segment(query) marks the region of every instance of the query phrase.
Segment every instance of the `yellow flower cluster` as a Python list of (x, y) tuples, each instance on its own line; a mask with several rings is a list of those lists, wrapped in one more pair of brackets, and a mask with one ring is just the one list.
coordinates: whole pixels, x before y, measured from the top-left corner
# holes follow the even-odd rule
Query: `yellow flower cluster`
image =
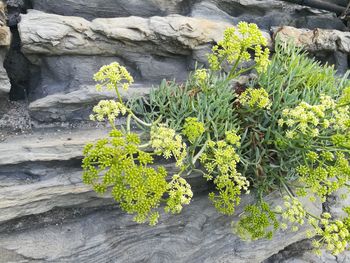
[(185, 179), (176, 174), (172, 176), (172, 180), (168, 183), (168, 191), (169, 197), (167, 200), (167, 204), (165, 208), (165, 212), (170, 212), (174, 214), (176, 213), (180, 213), (182, 211), (183, 205), (188, 205), (193, 197), (193, 193), (190, 186)]
[(318, 240), (313, 240), (312, 244), (315, 249), (316, 254), (321, 254), (320, 248), (324, 246), (328, 250), (334, 255), (337, 255), (345, 250), (348, 245), (347, 239), (348, 241), (350, 234), (346, 225), (340, 220), (331, 221), (331, 215), (328, 213), (323, 213), (321, 220), (317, 220), (314, 218), (309, 218), (309, 224), (313, 226), (315, 230), (310, 234), (315, 234), (321, 238)]
[[(205, 176), (208, 181), (212, 179), (218, 191), (218, 194), (210, 193), (209, 197), (218, 211), (224, 214), (232, 215), (235, 210), (235, 206), (239, 204), (242, 191), (246, 191), (248, 194), (249, 180), (236, 171), (237, 164), (240, 160), (240, 159), (233, 146), (222, 140), (217, 142), (209, 141), (207, 149), (205, 153), (200, 158), (201, 163), (203, 164), (207, 172)], [(234, 130), (226, 134), (230, 141), (237, 145), (239, 144), (239, 137), (234, 135)], [(213, 174), (217, 174), (215, 178)]]
[(94, 80), (100, 84), (96, 84), (96, 90), (101, 91), (103, 86), (104, 86), (109, 90), (113, 90), (117, 88), (117, 85), (121, 84), (122, 88), (126, 90), (128, 89), (128, 88), (134, 81), (133, 77), (130, 74), (125, 67), (121, 66), (118, 62), (114, 62), (109, 65), (102, 66), (100, 70), (94, 75)]
[(230, 130), (225, 133), (226, 139), (227, 142), (232, 145), (239, 147), (241, 145), (240, 140), (241, 140), (241, 136), (237, 135), (237, 131), (235, 130)]
[(219, 41), (217, 45), (212, 48), (213, 53), (208, 56), (208, 59), (211, 69), (216, 70), (220, 70), (224, 60), (231, 64), (234, 62), (238, 61), (242, 62), (251, 60), (251, 54), (248, 52), (251, 50), (255, 52), (255, 62), (257, 63), (257, 67), (256, 67), (259, 72), (264, 71), (269, 63), (269, 48), (262, 49), (262, 46), (267, 46), (267, 40), (262, 34), (257, 25), (253, 23), (241, 22), (237, 24), (237, 29), (233, 27), (225, 30), (223, 40)]
[(115, 122), (114, 121), (120, 114), (124, 116), (127, 112), (127, 108), (121, 103), (113, 100), (101, 100), (95, 107), (94, 105), (93, 112), (96, 114), (91, 114), (90, 116), (90, 120), (95, 121), (103, 121), (106, 119), (111, 122)]
[(197, 69), (194, 73), (193, 78), (194, 76), (194, 78), (201, 87), (205, 85), (208, 79), (208, 73), (206, 69)]
[(188, 140), (192, 143), (197, 139), (205, 132), (205, 128), (203, 123), (198, 121), (198, 119), (197, 118), (189, 117), (185, 119), (185, 123), (183, 127), (182, 133), (186, 136), (187, 136)]
[(328, 110), (336, 109), (335, 108), (336, 105), (333, 99), (328, 96), (321, 95), (321, 103), (317, 105), (311, 105), (303, 101), (298, 106), (293, 109), (284, 109), (282, 112), (282, 117), (278, 122), (281, 127), (285, 125), (290, 128), (286, 132), (286, 136), (288, 139), (292, 139), (296, 138), (299, 132), (304, 135), (309, 136), (312, 138), (319, 136), (319, 126), (326, 129), (331, 125), (330, 121), (326, 118), (326, 114)]
[(164, 167), (160, 166), (156, 169), (148, 166), (154, 161), (150, 154), (139, 149), (140, 139), (137, 134), (130, 133), (126, 134), (119, 130), (113, 128), (108, 137), (86, 145), (84, 149), (84, 157), (82, 166), (83, 170), (83, 182), (92, 186), (97, 193), (102, 194), (111, 188), (111, 193), (113, 197), (118, 203), (123, 211), (134, 215), (134, 221), (141, 223), (148, 221), (152, 225), (156, 224), (159, 216), (157, 209), (158, 208), (167, 189), (168, 184), (166, 180), (167, 172)]
[(309, 188), (309, 190), (321, 198), (321, 201), (325, 202), (327, 196), (328, 196), (342, 187), (346, 184), (350, 177), (350, 166), (346, 156), (341, 152), (336, 153), (336, 155), (328, 151), (323, 151), (319, 154), (315, 152), (309, 152), (306, 156), (307, 164), (299, 166), (297, 170), (299, 177), (298, 181)]
[(302, 225), (305, 223), (304, 221), (306, 214), (306, 212), (303, 207), (299, 200), (296, 198), (292, 198), (288, 196), (284, 196), (283, 198), (284, 200), (284, 204), (285, 210), (280, 207), (276, 207), (277, 212), (282, 212), (282, 218), (288, 222), (288, 223), (284, 223), (280, 224), (282, 229), (286, 229), (288, 228), (288, 224), (292, 224), (291, 228), (293, 232), (294, 231), (298, 231), (299, 229), (298, 225)]
[(247, 106), (251, 108), (259, 108), (261, 109), (266, 108), (270, 108), (271, 104), (267, 91), (263, 88), (261, 88), (257, 89), (249, 87), (251, 88), (248, 88), (240, 95), (239, 100), (242, 105)]
[(268, 48), (265, 48), (264, 51), (260, 45), (257, 45), (255, 48), (255, 55), (254, 59), (256, 63), (256, 69), (258, 73), (265, 72), (270, 63), (269, 56), (270, 56), (270, 52)]
[(339, 107), (335, 101), (331, 97), (322, 95), (321, 96), (320, 104), (315, 105), (311, 105), (305, 102), (301, 102), (298, 106), (293, 109), (286, 109), (282, 111), (283, 118), (278, 121), (279, 125), (282, 127), (285, 125), (290, 128), (286, 131), (286, 138), (293, 139), (298, 137), (297, 135), (299, 132), (304, 135), (314, 138), (319, 136), (320, 130), (328, 128), (332, 126), (333, 131), (344, 132), (350, 128), (350, 106), (345, 106)]
[(187, 157), (186, 144), (182, 140), (182, 135), (176, 134), (175, 130), (172, 129), (163, 124), (157, 126), (153, 126), (151, 129), (150, 136), (151, 136), (150, 140), (152, 148), (154, 148), (156, 153), (162, 154), (167, 160), (173, 156), (176, 160), (176, 166), (182, 166), (185, 158)]

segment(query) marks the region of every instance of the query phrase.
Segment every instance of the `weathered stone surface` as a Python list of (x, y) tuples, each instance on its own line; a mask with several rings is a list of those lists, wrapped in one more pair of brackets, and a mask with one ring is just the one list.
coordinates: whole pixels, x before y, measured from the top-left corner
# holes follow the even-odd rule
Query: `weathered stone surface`
[(136, 52), (145, 53), (149, 52), (156, 55), (167, 55), (176, 54), (189, 55), (191, 50), (197, 46), (203, 44), (215, 42), (221, 39), (223, 31), (231, 25), (227, 23), (210, 21), (210, 20), (192, 18), (175, 15), (164, 17), (152, 17), (147, 19), (139, 17), (113, 18), (102, 18), (96, 19), (91, 22), (79, 17), (68, 17), (50, 14), (32, 10), (25, 15), (22, 15), (22, 19), (19, 25), (19, 30), (22, 42), (22, 49), (25, 54), (33, 54), (60, 55), (67, 54), (74, 55), (78, 54), (83, 55), (114, 55), (123, 56), (124, 52), (138, 53)]
[(304, 240), (293, 244), (287, 247), (263, 262), (264, 263), (342, 263), (349, 262), (350, 259), (347, 251), (339, 255), (335, 256), (328, 253), (324, 250), (320, 251), (322, 252), (321, 256), (317, 256), (313, 251), (313, 247), (310, 240)]
[(147, 54), (140, 54), (127, 55), (124, 59), (118, 57), (102, 56), (44, 56), (37, 60), (32, 60), (40, 70), (36, 74), (32, 73), (31, 77), (38, 80), (30, 85), (29, 99), (32, 101), (51, 95), (61, 93), (67, 93), (78, 90), (81, 86), (92, 85), (96, 84), (93, 79), (93, 75), (99, 70), (101, 66), (109, 64), (112, 62), (118, 62), (126, 67), (137, 83), (141, 81), (145, 83), (158, 83), (164, 78), (175, 78), (178, 80), (184, 80), (187, 75), (187, 58), (183, 56), (163, 57), (154, 56)]
[(81, 179), (82, 175), (81, 169), (72, 169), (58, 168), (54, 169), (40, 168), (22, 171), (19, 169), (15, 172), (6, 172), (4, 168), (0, 173), (0, 222), (33, 214), (38, 214), (46, 212), (56, 207), (68, 207), (76, 205), (82, 205), (100, 199), (99, 204), (111, 203), (111, 200), (102, 200), (102, 196), (97, 196), (90, 187), (83, 184)]
[[(221, 39), (224, 30), (232, 24), (227, 23), (180, 16), (155, 17), (147, 18), (135, 17), (103, 19), (96, 19), (91, 22), (79, 17), (68, 17), (50, 14), (32, 10), (27, 15), (23, 15), (19, 28), (22, 44), (22, 50), (27, 56), (40, 70), (37, 75), (32, 74), (37, 81), (31, 84), (29, 97), (32, 102), (50, 95), (71, 93), (77, 90), (82, 86), (93, 85), (92, 76), (103, 64), (108, 64), (113, 61), (117, 61), (126, 66), (137, 81), (157, 83), (163, 79), (175, 79), (181, 81), (186, 79), (188, 72), (193, 66), (193, 61), (197, 60), (201, 63), (205, 63), (207, 47)], [(52, 118), (64, 120), (75, 119), (72, 115)], [(37, 112), (35, 104), (30, 109)], [(39, 116), (38, 119), (44, 119), (45, 116)], [(266, 37), (270, 38), (269, 34), (265, 33)]]
[(345, 217), (347, 216), (346, 212), (344, 212), (342, 208), (350, 206), (350, 197), (348, 194), (349, 191), (347, 187), (345, 187), (340, 189), (336, 192), (331, 195), (327, 198), (326, 207), (327, 211), (331, 213), (334, 218), (340, 218)]
[[(29, 105), (29, 110), (32, 117), (37, 120), (42, 122), (55, 121), (78, 120), (86, 120), (92, 111), (92, 106), (96, 104), (103, 99), (116, 99), (116, 92), (108, 91), (97, 92), (94, 86), (83, 86), (79, 89), (71, 92), (63, 93), (59, 93), (36, 100)], [(141, 96), (149, 93), (151, 87), (142, 85), (134, 85), (127, 91), (121, 91), (122, 97), (127, 100), (136, 96)]]
[(343, 52), (348, 53), (350, 52), (350, 33), (336, 30), (317, 29), (313, 30), (305, 29), (298, 29), (293, 27), (286, 26), (274, 29), (274, 39), (278, 38), (282, 41), (286, 42), (290, 40), (294, 41), (297, 46), (302, 46), (307, 50), (312, 52), (329, 51), (339, 51)]
[[(59, 162), (55, 163), (41, 163), (21, 165), (21, 167), (9, 166), (2, 166), (0, 173), (0, 223), (25, 216), (44, 213), (58, 207), (90, 207), (101, 206), (115, 203), (109, 194), (101, 196), (96, 194), (91, 187), (82, 183), (82, 170), (79, 165)], [(206, 180), (199, 174), (193, 174), (187, 178), (192, 187), (193, 191), (197, 193), (207, 190)], [(161, 165), (166, 166), (169, 176), (175, 173), (176, 167), (171, 163)]]
[(342, 30), (346, 27), (338, 17), (332, 13), (309, 8), (301, 5), (294, 4), (279, 0), (250, 0), (246, 1), (238, 0), (208, 0), (195, 3), (191, 10), (191, 16), (221, 21), (225, 21), (236, 24), (240, 21), (244, 21), (256, 23), (263, 29), (268, 30), (273, 26), (279, 26), (286, 25), (312, 29), (316, 27)]
[[(153, 262), (236, 262), (241, 263), (260, 262), (287, 246), (302, 239), (305, 233), (305, 228), (296, 233), (279, 233), (271, 240), (263, 240), (252, 242), (244, 242), (231, 233), (231, 222), (234, 218), (221, 215), (215, 210), (208, 200), (207, 196), (196, 196), (190, 206), (184, 208), (183, 212), (178, 215), (163, 215), (158, 225), (154, 227), (136, 224), (131, 221), (132, 216), (126, 215), (119, 210), (109, 211), (102, 211), (85, 216), (78, 219), (69, 221), (62, 225), (51, 225), (20, 232), (5, 233), (0, 236), (0, 249), (2, 258), (9, 258), (22, 259), (26, 262), (32, 262), (36, 260), (51, 262), (104, 262), (108, 261), (119, 262), (138, 262), (142, 261)], [(307, 207), (316, 213), (320, 212), (318, 207)], [(250, 200), (243, 198), (243, 204)], [(237, 214), (241, 213), (242, 209), (238, 208)]]
[[(8, 51), (4, 50), (6, 49), (0, 48), (0, 101), (1, 99), (1, 97), (7, 96), (10, 91), (11, 87), (11, 85), (6, 71), (4, 67), (3, 68), (3, 63), (5, 59), (6, 53)], [(0, 102), (1, 104), (1, 101)]]
[(28, 162), (42, 162), (66, 160), (76, 159), (82, 157), (82, 149), (86, 142), (93, 141), (102, 137), (109, 132), (105, 129), (84, 129), (86, 130), (69, 131), (71, 130), (56, 132), (47, 132), (40, 135), (36, 134), (37, 133), (21, 136), (14, 136), (7, 138), (4, 142), (0, 143), (0, 165), (10, 165)]
[(88, 19), (92, 19), (98, 17), (120, 17), (135, 16), (148, 17), (157, 15), (162, 16), (170, 14), (182, 14), (186, 12), (190, 3), (186, 0), (142, 0), (144, 1), (136, 0), (91, 0), (87, 1), (81, 0), (63, 0), (59, 1), (43, 0), (32, 0), (33, 8), (39, 10), (50, 13), (73, 16), (79, 16)]
[(101, 17), (116, 17), (139, 16), (143, 17), (160, 16), (165, 16), (171, 14), (180, 14), (185, 15), (189, 13), (195, 17), (201, 17), (214, 20), (236, 23), (241, 20), (258, 23), (261, 28), (268, 29), (272, 26), (287, 25), (310, 28), (317, 27), (340, 29), (340, 30), (345, 28), (344, 24), (334, 14), (313, 9), (307, 7), (278, 0), (216, 0), (194, 1), (174, 0), (170, 1), (162, 0), (147, 0), (143, 1), (133, 0), (109, 0), (105, 1), (101, 0), (82, 1), (64, 0), (60, 1), (40, 0), (32, 0), (33, 8), (42, 11), (61, 15), (78, 16), (91, 20)]
[[(8, 47), (10, 46), (11, 38), (11, 34), (10, 29), (6, 26), (2, 26), (0, 22), (0, 99), (1, 101), (1, 97), (7, 96), (7, 95), (10, 91), (11, 86), (10, 83), (7, 73), (4, 67), (3, 66), (7, 51)], [(0, 14), (2, 14), (2, 10), (3, 4), (0, 0)]]

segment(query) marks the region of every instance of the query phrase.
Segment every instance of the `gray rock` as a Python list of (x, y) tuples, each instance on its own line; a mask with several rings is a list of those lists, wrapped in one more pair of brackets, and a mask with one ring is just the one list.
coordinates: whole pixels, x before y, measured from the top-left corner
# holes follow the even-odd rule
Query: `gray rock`
[(216, 42), (222, 38), (223, 32), (230, 24), (222, 22), (216, 22), (208, 20), (186, 17), (175, 15), (164, 17), (152, 17), (148, 19), (137, 17), (115, 18), (102, 18), (96, 19), (91, 22), (79, 17), (70, 17), (48, 14), (33, 10), (22, 16), (22, 19), (19, 25), (19, 30), (22, 42), (22, 51), (26, 54), (67, 55), (92, 55), (117, 56), (122, 57), (126, 53), (147, 53), (160, 56), (185, 55), (190, 55), (192, 49), (200, 45)]
[(80, 158), (82, 155), (83, 146), (89, 141), (93, 141), (104, 136), (108, 131), (105, 129), (87, 129), (85, 130), (80, 130), (53, 132), (46, 133), (42, 135), (32, 134), (21, 136), (20, 135), (7, 138), (4, 142), (0, 143), (0, 165), (10, 165), (28, 162), (46, 162), (53, 161), (70, 160)]
[[(131, 220), (132, 216), (126, 215), (119, 210), (98, 212), (66, 222), (65, 224), (44, 226), (22, 232), (5, 233), (0, 236), (0, 244), (1, 258), (23, 259), (27, 262), (41, 261), (50, 262), (139, 262), (143, 261), (150, 262), (236, 262), (241, 263), (260, 262), (287, 246), (302, 239), (305, 233), (305, 228), (295, 233), (279, 233), (271, 240), (262, 240), (251, 242), (244, 242), (231, 233), (231, 221), (237, 217), (229, 217), (221, 215), (215, 210), (208, 200), (207, 196), (197, 195), (189, 206), (179, 215), (163, 215), (158, 225), (154, 227), (134, 224)], [(319, 213), (319, 208), (312, 207), (307, 208)], [(243, 198), (242, 206), (251, 200)], [(242, 211), (240, 206), (237, 210), (237, 215)], [(276, 198), (273, 194), (269, 200)]]
[(324, 250), (320, 251), (322, 252), (321, 256), (317, 256), (313, 251), (313, 248), (310, 240), (304, 240), (293, 244), (287, 247), (263, 262), (264, 263), (333, 263), (348, 262), (348, 259), (346, 255), (349, 252), (345, 252), (340, 255), (336, 256), (330, 254)]
[(135, 16), (148, 17), (157, 15), (162, 16), (170, 14), (184, 14), (188, 9), (189, 1), (183, 0), (145, 0), (141, 1), (137, 0), (91, 0), (87, 1), (81, 0), (62, 0), (58, 2), (49, 0), (32, 0), (33, 8), (39, 10), (50, 13), (71, 16), (80, 16), (90, 20), (99, 17), (120, 17)]
[[(63, 168), (51, 169), (37, 169), (29, 171), (20, 172), (20, 168), (15, 172), (8, 174), (4, 171), (0, 172), (0, 196), (1, 200), (0, 207), (0, 223), (12, 219), (34, 214), (38, 214), (46, 212), (56, 207), (67, 207), (79, 205), (99, 200), (99, 205), (111, 202), (110, 198), (103, 201), (103, 196), (97, 196), (90, 187), (82, 183), (82, 173), (81, 169), (67, 169)], [(23, 174), (27, 176), (22, 176), (21, 180), (14, 180), (13, 177)], [(31, 179), (36, 177), (36, 180)]]
[(1, 97), (8, 96), (9, 91), (10, 93), (11, 86), (10, 81), (8, 77), (7, 73), (4, 67), (3, 66), (3, 62), (4, 62), (7, 50), (3, 48), (0, 48), (0, 104), (1, 102)]
[[(89, 115), (92, 113), (92, 106), (93, 106), (103, 99), (115, 99), (116, 95), (115, 92), (107, 91), (97, 92), (94, 86), (81, 86), (79, 89), (71, 92), (63, 93), (58, 93), (33, 101), (29, 106), (30, 115), (35, 119), (42, 122), (76, 120), (87, 120)], [(134, 85), (127, 91), (121, 90), (122, 97), (126, 100), (136, 96), (142, 96), (149, 93), (151, 87), (142, 85)]]
[(153, 56), (148, 54), (133, 54), (124, 54), (127, 58), (123, 59), (118, 57), (102, 56), (57, 56), (31, 57), (32, 62), (36, 64), (40, 69), (37, 74), (32, 73), (32, 77), (39, 80), (31, 85), (29, 95), (29, 99), (32, 101), (48, 96), (59, 93), (68, 93), (79, 89), (81, 86), (92, 85), (96, 84), (93, 79), (93, 75), (99, 70), (101, 66), (109, 64), (116, 61), (125, 66), (136, 81), (141, 81), (151, 83), (159, 83), (162, 79), (167, 78), (182, 80), (186, 78), (187, 74), (187, 58), (182, 56), (166, 57)]
[[(11, 39), (11, 34), (10, 29), (6, 26), (0, 25), (0, 100), (2, 99), (1, 97), (7, 96), (10, 91), (11, 87), (11, 85), (6, 71), (3, 65), (4, 63), (7, 52), (10, 45)], [(3, 2), (0, 2), (0, 14), (3, 10), (2, 11), (3, 6)]]
[(238, 0), (207, 0), (196, 3), (193, 7), (191, 12), (191, 16), (215, 20), (231, 22), (231, 23), (236, 24), (240, 21), (252, 22), (258, 24), (260, 28), (268, 30), (273, 26), (281, 26), (286, 25), (312, 29), (316, 27), (323, 28), (344, 30), (346, 25), (334, 14), (329, 12), (313, 9), (303, 6), (279, 0), (250, 0), (246, 1)]
[[(118, 62), (124, 65), (125, 63), (122, 59), (115, 57), (93, 56), (50, 56), (46, 57), (35, 57), (36, 61), (32, 56), (31, 59), (34, 64), (41, 69), (36, 76), (33, 74), (38, 81), (32, 84), (29, 95), (31, 101), (58, 93), (68, 93), (78, 89), (83, 85), (96, 85), (95, 81), (93, 80), (93, 76), (101, 67), (101, 66), (109, 64), (113, 62)], [(133, 68), (127, 66), (128, 71), (137, 79), (139, 79), (138, 74)]]
[[(32, 163), (23, 165), (19, 168), (14, 166), (2, 166), (0, 174), (0, 196), (1, 200), (0, 207), (0, 225), (7, 221), (12, 220), (26, 216), (39, 214), (47, 212), (55, 208), (81, 207), (99, 207), (115, 203), (110, 194), (104, 195), (98, 195), (93, 191), (91, 186), (83, 184), (82, 179), (82, 169), (78, 166), (67, 163), (60, 162), (55, 164), (46, 163), (42, 164), (38, 163)], [(191, 185), (194, 192), (199, 193), (208, 189), (205, 179), (199, 174), (194, 173), (186, 179)], [(177, 171), (174, 164), (170, 163), (158, 163), (167, 168), (169, 177)]]
[(274, 33), (274, 38), (278, 38), (284, 42), (291, 40), (298, 46), (302, 47), (309, 51), (314, 52), (323, 52), (328, 51), (334, 52), (339, 51), (343, 52), (348, 53), (350, 52), (350, 33), (336, 30), (318, 29), (313, 30), (305, 29), (299, 29), (292, 27), (286, 26), (281, 27), (273, 29)]
[(350, 202), (349, 189), (346, 187), (340, 189), (336, 192), (331, 195), (327, 198), (327, 202), (325, 204), (327, 211), (331, 213), (334, 218), (339, 218), (346, 217), (347, 215), (343, 210), (344, 207), (346, 207), (350, 206)]

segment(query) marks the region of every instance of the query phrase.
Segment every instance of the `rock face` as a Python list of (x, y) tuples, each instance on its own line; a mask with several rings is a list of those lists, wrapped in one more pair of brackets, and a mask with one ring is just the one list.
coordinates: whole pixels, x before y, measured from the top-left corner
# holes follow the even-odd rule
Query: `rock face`
[(146, 0), (142, 1), (134, 0), (93, 0), (89, 1), (79, 0), (65, 0), (57, 2), (48, 0), (32, 0), (33, 8), (41, 11), (63, 15), (78, 16), (91, 20), (97, 17), (121, 17), (134, 16), (147, 17), (159, 15), (163, 16), (171, 14), (182, 14), (187, 12), (191, 1), (181, 0), (170, 0), (166, 1), (162, 0)]
[(323, 51), (334, 52), (339, 51), (345, 53), (350, 53), (350, 33), (336, 30), (314, 29), (315, 30), (293, 28), (293, 27), (284, 26), (280, 28), (275, 29), (274, 36), (284, 42), (293, 41), (297, 46), (302, 47), (311, 52), (318, 52)]
[(8, 47), (9, 48), (11, 40), (11, 33), (9, 27), (6, 26), (5, 7), (5, 5), (0, 0), (0, 100), (1, 102), (1, 97), (5, 97), (10, 91), (10, 82), (8, 76), (4, 67), (3, 66), (3, 65)]
[[(92, 106), (101, 99), (110, 99), (116, 96), (111, 92), (96, 92), (92, 75), (103, 65), (116, 61), (125, 66), (137, 81), (123, 96), (125, 100), (135, 96), (145, 96), (152, 86), (164, 78), (184, 80), (197, 61), (205, 66), (212, 45), (221, 39), (224, 30), (242, 20), (257, 23), (269, 40), (271, 49), (274, 37), (278, 35), (284, 40), (292, 36), (298, 45), (303, 45), (313, 53), (329, 55), (344, 71), (348, 68), (347, 55), (350, 51), (350, 35), (344, 31), (345, 25), (335, 14), (277, 0), (59, 0), (7, 0), (7, 8), (0, 2), (0, 262), (217, 262), (267, 262), (321, 262), (310, 253), (310, 247), (304, 239), (306, 227), (296, 233), (280, 232), (270, 241), (263, 240), (247, 243), (232, 234), (231, 222), (237, 220), (245, 204), (252, 201), (251, 197), (245, 196), (233, 217), (221, 216), (208, 201), (207, 194), (211, 186), (198, 174), (191, 174), (188, 179), (193, 187), (195, 197), (192, 204), (184, 209), (183, 213), (175, 216), (163, 215), (158, 226), (152, 227), (133, 223), (130, 216), (122, 212), (108, 195), (104, 197), (96, 195), (91, 189), (82, 183), (81, 159), (84, 143), (103, 137), (107, 132), (107, 128), (86, 122)], [(340, 206), (349, 201), (334, 195), (325, 209), (340, 214)], [(348, 255), (336, 258), (324, 253), (323, 262), (348, 262)], [(306, 208), (316, 214), (321, 213), (321, 206), (305, 202)], [(161, 163), (172, 173), (176, 172), (172, 163)], [(279, 198), (273, 193), (267, 201), (276, 204)], [(9, 92), (11, 99), (24, 99), (18, 102), (8, 102)], [(276, 33), (271, 38), (270, 32)]]
[[(117, 95), (113, 92), (107, 91), (97, 92), (94, 86), (81, 86), (79, 89), (71, 92), (63, 93), (59, 93), (47, 96), (37, 100), (29, 104), (29, 109), (32, 115), (38, 120), (42, 122), (76, 120), (81, 120), (88, 119), (88, 117), (91, 113), (92, 107), (90, 106), (97, 104), (99, 100), (106, 99), (114, 99)], [(134, 85), (126, 92), (122, 91), (121, 94), (124, 99), (127, 100), (133, 97), (144, 96), (149, 93), (151, 87), (143, 85)]]
[[(207, 190), (206, 184), (202, 177), (194, 174), (189, 179), (196, 196), (191, 206), (187, 207), (183, 213), (177, 216), (164, 215), (159, 225), (152, 227), (132, 223), (131, 217), (123, 213), (118, 208), (96, 211), (70, 220), (72, 214), (66, 214), (68, 220), (63, 220), (60, 225), (52, 224), (57, 218), (45, 219), (45, 224), (41, 221), (44, 217), (38, 217), (40, 221), (34, 229), (24, 225), (32, 215), (45, 213), (49, 215), (51, 210), (61, 207), (66, 209), (102, 207), (113, 203), (111, 199), (98, 197), (89, 187), (82, 184), (79, 166), (82, 148), (85, 143), (100, 138), (105, 134), (105, 129), (81, 129), (44, 132), (37, 132), (30, 135), (11, 136), (0, 145), (0, 200), (0, 231), (4, 232), (0, 236), (0, 262), (19, 260), (26, 262), (38, 261), (67, 262), (77, 261), (90, 262), (108, 261), (121, 262), (137, 262), (144, 260), (151, 262), (212, 262), (218, 260), (225, 262), (259, 262), (269, 257), (288, 245), (303, 239), (306, 229), (304, 228), (297, 233), (278, 233), (272, 241), (261, 241), (246, 243), (232, 234), (230, 224), (235, 218), (220, 215), (209, 202), (207, 196), (200, 194)], [(316, 214), (320, 214), (321, 206), (305, 203), (308, 210)], [(272, 194), (267, 200), (275, 204), (276, 196)], [(242, 205), (252, 201), (248, 196), (243, 198)], [(238, 207), (237, 216), (243, 208)]]

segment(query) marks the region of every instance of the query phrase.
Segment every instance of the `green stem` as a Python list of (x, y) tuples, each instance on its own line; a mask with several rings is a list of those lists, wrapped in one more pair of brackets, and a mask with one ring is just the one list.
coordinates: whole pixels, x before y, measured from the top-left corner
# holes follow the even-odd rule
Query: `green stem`
[(137, 122), (143, 125), (143, 126), (150, 127), (154, 124), (152, 123), (147, 123), (138, 118), (135, 114), (130, 111), (132, 118)]
[(126, 125), (127, 127), (127, 133), (129, 134), (131, 130), (131, 115), (130, 113), (127, 117)]
[(228, 76), (228, 80), (230, 80), (234, 78), (234, 76), (232, 76), (235, 71), (237, 68), (242, 56), (242, 52), (241, 52), (235, 63), (231, 69)]
[(115, 90), (117, 94), (119, 101), (123, 106), (125, 106), (123, 102), (122, 98), (118, 89), (117, 85), (115, 85)]
[(207, 146), (208, 141), (206, 141), (202, 148), (200, 150), (194, 157), (192, 161), (192, 165), (196, 165), (195, 164), (200, 157), (203, 153), (205, 150)]

